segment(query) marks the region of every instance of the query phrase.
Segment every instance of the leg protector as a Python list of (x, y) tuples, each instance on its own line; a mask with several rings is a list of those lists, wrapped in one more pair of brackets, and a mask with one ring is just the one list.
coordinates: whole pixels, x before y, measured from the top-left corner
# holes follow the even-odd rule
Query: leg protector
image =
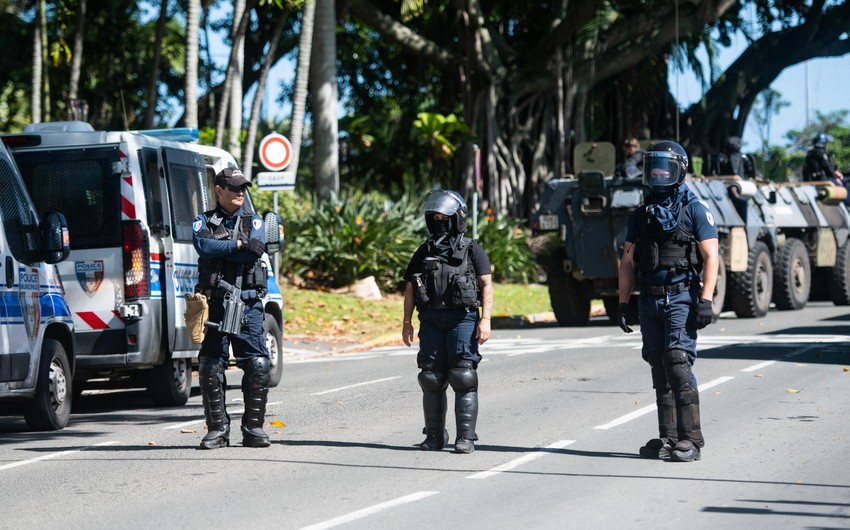
[(423, 431), (427, 438), (419, 445), (422, 450), (440, 450), (448, 443), (448, 433), (445, 427), (447, 404), (446, 391), (448, 384), (448, 380), (445, 374), (437, 372), (423, 370), (418, 376), (419, 384), (423, 391), (423, 408), (425, 420), (425, 427)]
[(652, 365), (652, 380), (656, 395), (657, 413), (659, 429), (659, 438), (652, 439), (639, 449), (639, 453), (643, 458), (666, 459), (670, 457), (670, 452), (677, 442), (677, 426), (675, 401), (673, 392), (667, 381), (664, 367), (661, 363)]
[(201, 358), (199, 369), (199, 383), (202, 394), (202, 399), (208, 431), (199, 445), (199, 449), (214, 449), (229, 446), (229, 436), (230, 432), (229, 417), (226, 412), (225, 402), (224, 368), (219, 359)]
[(664, 357), (666, 372), (675, 396), (678, 439), (680, 443), (688, 439), (698, 448), (704, 446), (704, 440), (701, 432), (699, 406), (699, 399), (698, 390), (691, 385), (692, 375), (687, 352), (680, 350), (669, 350)]
[(245, 409), (242, 419), (243, 446), (252, 447), (268, 447), (270, 443), (269, 436), (262, 430), (269, 389), (270, 375), (269, 359), (265, 357), (253, 357), (245, 364), (242, 386)]
[(455, 445), (455, 452), (470, 453), (474, 450), (473, 441), (479, 439), (475, 431), (478, 413), (478, 395), (477, 391), (478, 381), (477, 373), (470, 361), (461, 361), (457, 367), (449, 369), (449, 382), (455, 392), (455, 412), (457, 428), (457, 437)]

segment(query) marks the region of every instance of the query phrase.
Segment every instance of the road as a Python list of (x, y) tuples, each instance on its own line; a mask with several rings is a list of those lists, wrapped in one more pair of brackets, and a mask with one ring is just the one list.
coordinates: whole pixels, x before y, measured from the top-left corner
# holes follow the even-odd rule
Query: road
[[(0, 528), (191, 528), (264, 526), (285, 529), (508, 528), (677, 528), (704, 529), (847, 528), (850, 524), (850, 390), (850, 308), (815, 302), (801, 312), (772, 312), (759, 320), (724, 318), (702, 331), (696, 373), (701, 387), (702, 424), (707, 444), (698, 463), (673, 463), (638, 458), (637, 449), (657, 432), (649, 369), (640, 358), (640, 334), (625, 335), (601, 316), (583, 328), (544, 327), (496, 331), (482, 350), (485, 359), (479, 368), (481, 401), (476, 450), (472, 455), (417, 451), (422, 429), (421, 394), (416, 381), (415, 348), (387, 347), (357, 353), (305, 352), (287, 356), (283, 383), (271, 391), (268, 420), (286, 425), (267, 428), (274, 444), (268, 449), (242, 448), (237, 427), (231, 447), (214, 451), (195, 450), (205, 430), (198, 389), (184, 408), (155, 409), (141, 390), (83, 394), (66, 429), (53, 433), (28, 433), (18, 417), (0, 416)], [(230, 370), (227, 400), (236, 425), (241, 414), (240, 372)]]

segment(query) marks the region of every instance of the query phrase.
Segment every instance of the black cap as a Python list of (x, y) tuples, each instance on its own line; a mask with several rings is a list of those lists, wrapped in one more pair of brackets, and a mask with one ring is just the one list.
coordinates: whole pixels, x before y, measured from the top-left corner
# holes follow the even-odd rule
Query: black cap
[(250, 182), (239, 169), (228, 167), (218, 173), (215, 178), (215, 184), (221, 187), (231, 186), (235, 187), (252, 186), (251, 180)]

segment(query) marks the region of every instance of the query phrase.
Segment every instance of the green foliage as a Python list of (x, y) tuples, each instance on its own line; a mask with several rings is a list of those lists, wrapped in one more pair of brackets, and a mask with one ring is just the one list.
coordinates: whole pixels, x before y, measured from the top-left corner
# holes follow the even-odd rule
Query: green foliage
[(537, 266), (529, 244), (530, 236), (525, 220), (519, 219), (501, 218), (497, 219), (486, 213), (480, 213), (478, 217), (478, 241), (488, 254), (493, 270), (494, 281), (503, 282), (528, 283), (537, 277)]
[(419, 130), (426, 141), (433, 148), (433, 156), (438, 159), (445, 159), (451, 157), (456, 151), (459, 143), (472, 137), (469, 127), (460, 120), (453, 114), (446, 116), (440, 114), (420, 112), (413, 124)]
[(788, 168), (793, 173), (799, 175), (805, 162), (806, 151), (810, 148), (812, 139), (819, 133), (825, 133), (831, 136), (832, 140), (827, 147), (828, 152), (833, 154), (836, 167), (843, 170), (850, 168), (850, 127), (847, 120), (850, 110), (841, 110), (825, 114), (817, 112), (815, 121), (807, 127), (801, 130), (792, 130), (785, 134), (791, 145), (791, 153), (788, 157)]

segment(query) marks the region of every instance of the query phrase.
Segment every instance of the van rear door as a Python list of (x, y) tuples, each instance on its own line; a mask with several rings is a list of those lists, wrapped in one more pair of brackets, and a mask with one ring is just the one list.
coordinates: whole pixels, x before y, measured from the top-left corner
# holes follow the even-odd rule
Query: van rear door
[(170, 277), (169, 286), (174, 292), (174, 296), (167, 296), (169, 329), (175, 330), (172, 348), (178, 358), (188, 351), (196, 352), (199, 346), (192, 344), (182, 316), (185, 311), (185, 294), (193, 292), (198, 278), (197, 253), (193, 246), (192, 223), (197, 215), (214, 207), (210, 194), (210, 188), (207, 182), (204, 159), (202, 155), (186, 150), (164, 147), (162, 153), (168, 192), (169, 206), (168, 210), (172, 240), (173, 272)]

